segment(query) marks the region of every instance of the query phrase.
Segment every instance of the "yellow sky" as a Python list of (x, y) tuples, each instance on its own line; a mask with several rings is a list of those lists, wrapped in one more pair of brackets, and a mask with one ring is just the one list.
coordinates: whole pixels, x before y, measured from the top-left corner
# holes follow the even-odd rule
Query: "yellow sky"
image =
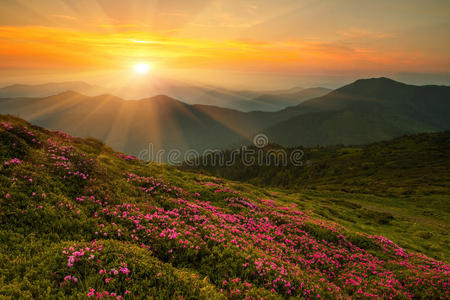
[(2, 0), (0, 4), (0, 75), (4, 78), (9, 74), (31, 78), (37, 74), (48, 74), (46, 78), (93, 73), (105, 73), (129, 70), (131, 66), (139, 62), (150, 62), (156, 74), (186, 74), (199, 80), (206, 79), (208, 72), (230, 74), (242, 72), (264, 74), (291, 74), (295, 75), (352, 73), (357, 74), (392, 72), (450, 73), (450, 1), (444, 0), (420, 1), (416, 0), (380, 1), (351, 0), (331, 1), (308, 0), (210, 1), (141, 0), (133, 1), (99, 0), (44, 0), (38, 1)]

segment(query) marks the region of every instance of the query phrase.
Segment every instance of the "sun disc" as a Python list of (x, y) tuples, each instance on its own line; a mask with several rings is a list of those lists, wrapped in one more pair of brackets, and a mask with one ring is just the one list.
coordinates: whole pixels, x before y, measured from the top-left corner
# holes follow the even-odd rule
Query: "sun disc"
[(150, 65), (146, 63), (139, 63), (135, 65), (133, 69), (138, 74), (143, 75), (149, 72), (150, 70)]

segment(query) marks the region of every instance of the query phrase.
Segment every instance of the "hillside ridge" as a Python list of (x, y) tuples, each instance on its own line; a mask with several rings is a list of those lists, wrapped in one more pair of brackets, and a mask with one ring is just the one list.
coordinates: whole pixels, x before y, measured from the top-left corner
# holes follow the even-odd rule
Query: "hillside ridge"
[(367, 298), (405, 297), (430, 298), (444, 297), (448, 292), (449, 265), (421, 254), (410, 252), (385, 237), (356, 231), (302, 209), (307, 200), (284, 196), (279, 193), (246, 185), (238, 185), (219, 178), (181, 172), (163, 164), (144, 164), (133, 157), (116, 152), (94, 139), (74, 138), (64, 133), (46, 130), (11, 116), (0, 116), (0, 196), (0, 257), (1, 295), (8, 297), (112, 297), (116, 298), (165, 297), (224, 299), (249, 297), (278, 299), (301, 298), (340, 298), (357, 294)]

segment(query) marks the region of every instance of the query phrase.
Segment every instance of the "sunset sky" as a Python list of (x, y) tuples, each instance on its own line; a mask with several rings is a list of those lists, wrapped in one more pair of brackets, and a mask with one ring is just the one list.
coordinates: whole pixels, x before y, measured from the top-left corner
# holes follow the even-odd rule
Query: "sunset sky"
[(114, 77), (130, 76), (134, 65), (144, 62), (151, 67), (150, 76), (167, 76), (226, 86), (269, 87), (300, 84), (307, 78), (313, 83), (336, 83), (358, 77), (389, 75), (403, 76), (418, 81), (446, 81), (450, 72), (450, 0), (379, 0), (375, 1), (357, 0), (320, 1), (316, 0), (262, 0), (254, 1), (232, 0), (140, 0), (131, 1), (107, 0), (0, 0), (0, 84), (16, 82), (37, 83), (48, 81), (75, 80), (99, 81)]

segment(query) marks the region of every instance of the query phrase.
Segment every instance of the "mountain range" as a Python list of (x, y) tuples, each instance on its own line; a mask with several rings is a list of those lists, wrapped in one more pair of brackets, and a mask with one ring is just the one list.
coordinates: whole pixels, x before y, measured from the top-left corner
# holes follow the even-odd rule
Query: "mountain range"
[[(198, 150), (236, 147), (250, 143), (256, 133), (265, 133), (271, 141), (285, 146), (298, 145), (308, 146), (342, 144), (360, 144), (388, 139), (405, 134), (423, 132), (450, 130), (450, 86), (418, 86), (408, 85), (385, 78), (361, 79), (360, 80), (316, 98), (273, 112), (256, 111), (246, 112), (216, 106), (195, 104), (191, 105), (164, 95), (138, 100), (126, 100), (107, 94), (93, 97), (70, 91), (47, 97), (0, 99), (0, 112), (19, 116), (35, 124), (49, 128), (63, 130), (73, 135), (98, 138), (118, 150), (136, 155), (147, 149), (151, 142), (155, 150), (162, 149)], [(301, 89), (292, 93), (302, 93)]]
[(280, 144), (292, 146), (297, 145), (311, 146), (318, 145), (349, 144), (362, 144), (387, 139), (405, 134), (446, 130), (450, 129), (450, 86), (419, 86), (409, 85), (386, 78), (376, 78), (359, 80), (336, 90), (324, 96), (307, 101), (297, 106), (288, 108), (283, 111), (297, 111), (297, 116), (285, 120), (265, 130), (270, 139)]
[(0, 98), (31, 97), (48, 97), (68, 91), (74, 91), (89, 96), (94, 96), (106, 94), (112, 94), (125, 99), (141, 99), (156, 95), (165, 95), (191, 105), (198, 104), (211, 105), (238, 110), (246, 112), (258, 110), (261, 111), (276, 111), (286, 107), (296, 105), (304, 101), (327, 94), (332, 90), (324, 88), (306, 88), (297, 87), (281, 90), (260, 91), (242, 90), (235, 90), (210, 86), (189, 83), (163, 78), (154, 77), (152, 80), (138, 80), (112, 86), (104, 87), (91, 85), (84, 82), (65, 82), (41, 84), (36, 85), (16, 84), (0, 88)]
[[(292, 89), (287, 91), (280, 91), (276, 92), (266, 93), (253, 99), (253, 103), (247, 106), (245, 110), (249, 111), (253, 111), (257, 110), (262, 111), (276, 111), (288, 107), (297, 105), (309, 100), (322, 96), (326, 95), (332, 91), (331, 89), (323, 88), (317, 88), (297, 89), (299, 90)], [(243, 102), (242, 106), (246, 105)]]

